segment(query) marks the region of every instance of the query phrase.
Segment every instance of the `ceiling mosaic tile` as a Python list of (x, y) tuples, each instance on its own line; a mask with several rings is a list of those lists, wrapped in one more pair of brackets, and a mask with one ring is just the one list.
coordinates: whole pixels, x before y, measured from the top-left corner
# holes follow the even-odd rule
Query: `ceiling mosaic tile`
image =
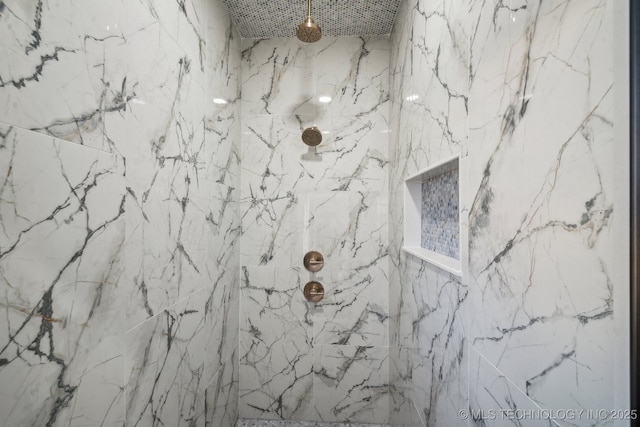
[[(321, 27), (323, 35), (329, 36), (382, 35), (391, 33), (397, 11), (401, 0), (315, 0), (312, 4), (312, 18)], [(227, 6), (238, 31), (243, 38), (262, 38), (295, 37), (297, 25), (305, 20), (307, 12), (307, 0), (223, 0)]]

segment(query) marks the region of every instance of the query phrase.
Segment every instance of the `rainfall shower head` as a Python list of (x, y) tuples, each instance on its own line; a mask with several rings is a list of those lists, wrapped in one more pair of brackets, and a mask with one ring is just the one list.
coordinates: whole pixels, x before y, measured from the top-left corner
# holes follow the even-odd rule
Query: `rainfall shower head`
[(320, 144), (322, 140), (322, 134), (320, 130), (315, 126), (310, 127), (305, 129), (302, 134), (302, 139), (305, 144), (312, 147), (316, 146)]
[(313, 43), (318, 41), (321, 37), (321, 31), (320, 27), (316, 24), (310, 16), (304, 22), (299, 25), (296, 33), (298, 39), (306, 43)]
[(320, 27), (314, 22), (311, 16), (311, 0), (308, 0), (308, 10), (307, 17), (305, 21), (299, 25), (296, 34), (297, 38), (302, 41), (306, 43), (312, 43), (316, 42), (320, 39), (322, 35)]

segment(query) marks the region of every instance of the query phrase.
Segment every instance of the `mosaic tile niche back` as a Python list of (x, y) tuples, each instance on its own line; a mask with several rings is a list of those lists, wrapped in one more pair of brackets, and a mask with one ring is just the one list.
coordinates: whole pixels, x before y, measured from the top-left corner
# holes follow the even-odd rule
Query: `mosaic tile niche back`
[(460, 259), (459, 238), (459, 169), (457, 168), (423, 181), (422, 186), (421, 229), (421, 246), (425, 248), (455, 259)]

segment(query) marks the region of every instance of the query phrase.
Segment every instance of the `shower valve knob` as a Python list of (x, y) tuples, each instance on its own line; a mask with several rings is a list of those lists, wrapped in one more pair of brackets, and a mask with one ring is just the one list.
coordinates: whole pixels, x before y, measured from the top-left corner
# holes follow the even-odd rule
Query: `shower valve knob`
[(324, 260), (323, 255), (319, 252), (315, 251), (311, 251), (306, 253), (303, 260), (303, 263), (306, 269), (311, 272), (317, 272), (323, 268), (324, 264)]
[(322, 300), (324, 296), (324, 286), (320, 283), (315, 281), (311, 281), (306, 284), (303, 292), (306, 300), (310, 302), (316, 303)]

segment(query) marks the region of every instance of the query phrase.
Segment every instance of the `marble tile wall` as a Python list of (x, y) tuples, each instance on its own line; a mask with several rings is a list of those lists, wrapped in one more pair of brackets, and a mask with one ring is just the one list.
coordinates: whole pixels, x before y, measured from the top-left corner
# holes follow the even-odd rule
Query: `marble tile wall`
[(97, 1), (0, 1), (0, 128), (0, 273), (0, 415), (8, 425), (232, 425), (237, 420), (240, 199), (239, 142), (240, 46), (222, 2)]
[[(440, 270), (428, 263), (401, 251), (403, 243), (403, 184), (406, 177), (453, 155), (459, 155), (461, 212), (460, 220), (466, 228), (465, 184), (465, 169), (468, 158), (468, 117), (469, 27), (475, 18), (468, 14), (468, 4), (463, 1), (427, 1), (409, 0), (401, 6), (391, 38), (391, 71), (390, 206), (389, 210), (390, 238), (390, 379), (391, 399), (390, 412), (392, 425), (419, 426), (467, 426), (466, 422), (457, 417), (459, 409), (468, 407), (467, 334), (466, 316), (469, 304), (469, 286), (467, 281)], [(460, 234), (460, 256), (464, 275), (466, 267), (467, 247), (466, 235)]]
[[(621, 265), (612, 255), (625, 240), (613, 241), (612, 226), (616, 209), (624, 209), (626, 202), (613, 199), (613, 163), (615, 118), (613, 114), (613, 1), (446, 1), (411, 0), (402, 4), (391, 40), (390, 265), (390, 355), (391, 421), (396, 426), (468, 425), (459, 415), (461, 409), (491, 410), (512, 409), (593, 409), (614, 407), (613, 369), (616, 331), (613, 325), (613, 290), (621, 286), (610, 273)], [(402, 179), (439, 160), (460, 153), (462, 222), (469, 225), (468, 244), (461, 235), (462, 280), (402, 253), (402, 192), (392, 190), (401, 187)], [(479, 418), (468, 421), (474, 425), (550, 425), (550, 421)], [(610, 420), (581, 419), (552, 421), (562, 425), (605, 425)]]
[[(241, 418), (380, 423), (388, 420), (388, 247), (387, 243), (388, 179), (389, 37), (325, 37), (314, 45), (305, 45), (294, 38), (266, 40), (244, 40), (242, 55), (242, 197), (240, 361), (239, 409)], [(318, 305), (305, 302), (302, 291), (304, 284), (313, 278), (325, 285), (325, 297)], [(325, 267), (315, 275), (304, 269), (302, 262), (305, 252), (317, 249), (325, 256)], [(323, 143), (312, 150), (301, 141), (302, 131), (315, 123), (323, 133)]]
[[(538, 406), (547, 409), (605, 409), (614, 407), (613, 362), (614, 358), (613, 289), (626, 284), (615, 282), (611, 275), (618, 265), (612, 254), (625, 240), (612, 240), (614, 211), (625, 206), (613, 196), (614, 161), (613, 33), (613, 1), (533, 2), (525, 9), (491, 11), (478, 7), (481, 18), (472, 48), (475, 52), (469, 104), (470, 156), (475, 158), (470, 173), (474, 196), (470, 211), (470, 268), (475, 299), (471, 345)], [(577, 425), (606, 424), (608, 420), (579, 419)], [(481, 101), (488, 93), (501, 94)], [(491, 51), (490, 57), (481, 53)]]

